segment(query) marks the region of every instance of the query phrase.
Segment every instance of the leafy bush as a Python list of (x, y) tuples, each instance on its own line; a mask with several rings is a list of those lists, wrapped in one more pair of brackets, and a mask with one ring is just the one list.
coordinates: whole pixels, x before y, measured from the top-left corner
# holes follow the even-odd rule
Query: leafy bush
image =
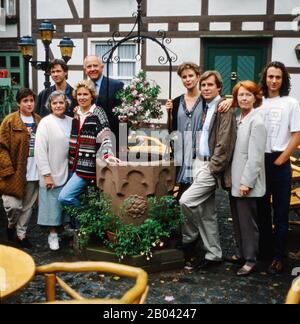
[[(84, 247), (90, 243), (95, 238), (105, 246), (112, 249), (121, 259), (128, 256), (139, 255), (144, 255), (149, 261), (152, 256), (153, 249), (164, 245), (164, 239), (169, 238), (173, 232), (177, 230), (184, 221), (184, 217), (174, 197), (168, 196), (158, 199), (154, 197), (148, 199), (148, 217), (143, 224), (138, 226), (130, 224), (124, 225), (117, 216), (112, 213), (111, 205), (111, 201), (102, 194), (90, 191), (83, 199), (83, 204), (81, 208), (67, 208), (69, 214), (79, 219), (80, 225), (78, 239), (80, 247)], [(115, 239), (112, 241), (107, 240), (107, 231), (115, 232)]]

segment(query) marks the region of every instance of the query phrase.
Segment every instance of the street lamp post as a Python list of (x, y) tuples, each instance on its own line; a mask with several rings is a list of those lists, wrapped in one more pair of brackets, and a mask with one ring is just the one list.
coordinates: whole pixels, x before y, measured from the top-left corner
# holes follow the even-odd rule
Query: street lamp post
[[(29, 85), (28, 77), (29, 67), (29, 62), (36, 70), (41, 70), (45, 72), (45, 80), (44, 85), (45, 89), (51, 86), (50, 80), (50, 76), (48, 72), (50, 61), (50, 45), (52, 42), (55, 28), (51, 21), (45, 19), (41, 24), (39, 28), (41, 35), (41, 39), (43, 43), (45, 52), (45, 61), (36, 61), (32, 60), (33, 54), (33, 49), (36, 45), (35, 40), (30, 36), (23, 36), (20, 40), (18, 44), (21, 50), (23, 56), (25, 60), (25, 84), (27, 88)], [(61, 43), (57, 46), (60, 47), (62, 57), (66, 63), (71, 59), (73, 51), (74, 45), (73, 41), (69, 37), (65, 37), (59, 42)]]

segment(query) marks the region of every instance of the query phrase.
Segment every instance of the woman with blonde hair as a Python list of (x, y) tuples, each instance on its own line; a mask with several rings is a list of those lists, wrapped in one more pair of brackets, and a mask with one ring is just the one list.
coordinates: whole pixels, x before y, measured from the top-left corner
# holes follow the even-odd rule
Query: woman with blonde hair
[(250, 274), (254, 269), (257, 259), (259, 244), (259, 233), (257, 224), (258, 210), (258, 198), (263, 197), (266, 191), (264, 159), (264, 154), (267, 137), (267, 133), (261, 113), (260, 109), (256, 110), (262, 103), (262, 94), (258, 85), (251, 81), (241, 81), (233, 88), (233, 101), (234, 107), (240, 107), (241, 113), (238, 122), (238, 126), (237, 139), (231, 168), (232, 176), (231, 205), (232, 216), (233, 215), (237, 249), (237, 253), (226, 260), (243, 265), (236, 274), (239, 276), (245, 276)]
[(79, 199), (80, 194), (82, 193), (86, 186), (95, 181), (96, 177), (96, 158), (100, 157), (108, 163), (117, 163), (120, 161), (113, 156), (111, 138), (111, 132), (107, 116), (103, 108), (95, 105), (96, 95), (96, 91), (94, 83), (90, 80), (85, 80), (78, 83), (74, 86), (73, 96), (79, 105), (74, 110), (74, 118), (72, 124), (69, 148), (69, 165), (70, 179), (62, 190), (59, 196), (59, 200), (62, 205), (80, 207), (81, 203)]

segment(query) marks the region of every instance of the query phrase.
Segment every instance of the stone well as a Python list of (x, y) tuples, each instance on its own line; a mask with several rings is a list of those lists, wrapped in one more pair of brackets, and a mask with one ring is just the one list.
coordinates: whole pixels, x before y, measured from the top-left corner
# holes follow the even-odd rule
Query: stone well
[[(98, 158), (97, 163), (97, 184), (100, 190), (111, 198), (113, 211), (120, 217), (125, 224), (132, 224), (139, 225), (143, 223), (148, 215), (147, 206), (147, 199), (152, 196), (159, 198), (171, 194), (175, 185), (176, 173), (176, 168), (172, 162), (168, 161), (138, 162), (122, 162), (117, 165), (110, 165)], [(124, 199), (128, 202), (124, 206)], [(123, 205), (123, 211), (119, 210)]]

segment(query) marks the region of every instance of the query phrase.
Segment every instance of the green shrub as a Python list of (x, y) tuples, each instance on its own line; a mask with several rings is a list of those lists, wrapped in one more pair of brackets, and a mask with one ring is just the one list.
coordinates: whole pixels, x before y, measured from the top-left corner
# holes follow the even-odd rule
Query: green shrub
[[(122, 260), (125, 257), (136, 255), (144, 255), (149, 261), (152, 256), (153, 249), (164, 246), (164, 239), (170, 237), (180, 226), (184, 221), (184, 217), (174, 197), (168, 196), (158, 199), (154, 197), (148, 199), (148, 217), (142, 225), (126, 225), (122, 224), (119, 218), (112, 211), (111, 202), (106, 196), (95, 191), (90, 190), (82, 199), (83, 203), (81, 208), (66, 208), (69, 215), (78, 219), (80, 223), (80, 227), (78, 237), (79, 246), (84, 247), (90, 243), (95, 238), (105, 246), (112, 249)], [(112, 241), (107, 240), (107, 231), (115, 232), (115, 239)]]

